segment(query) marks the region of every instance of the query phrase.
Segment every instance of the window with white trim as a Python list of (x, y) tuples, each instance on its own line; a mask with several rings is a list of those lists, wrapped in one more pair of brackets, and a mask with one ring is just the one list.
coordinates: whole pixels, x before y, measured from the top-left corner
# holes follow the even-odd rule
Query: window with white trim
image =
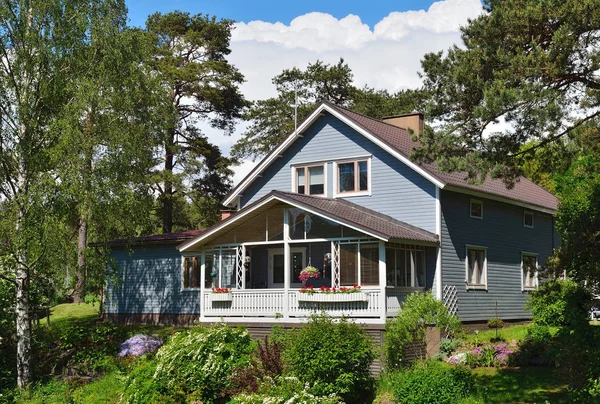
[(335, 166), (336, 174), (336, 194), (342, 195), (345, 194), (368, 194), (370, 190), (370, 172), (370, 163), (369, 159), (361, 159), (353, 161), (336, 162)]
[(192, 257), (183, 257), (183, 271), (182, 275), (183, 287), (185, 289), (193, 289), (200, 288), (200, 257), (194, 256)]
[(379, 245), (376, 243), (364, 243), (348, 243), (340, 244), (340, 259), (339, 263), (340, 267), (340, 286), (351, 286), (355, 284), (366, 286), (375, 286), (379, 285)]
[(523, 290), (528, 290), (535, 289), (538, 285), (538, 277), (537, 258), (537, 254), (522, 253), (522, 284)]
[(523, 214), (523, 226), (527, 228), (533, 228), (534, 226), (534, 213), (531, 211), (529, 211), (525, 210)]
[(487, 288), (487, 249), (484, 247), (479, 247), (467, 246), (466, 255), (466, 283), (468, 288)]
[(325, 195), (325, 169), (323, 164), (319, 165), (296, 167), (294, 169), (295, 173), (294, 178), (295, 187), (294, 191), (300, 194), (313, 195)]
[(483, 203), (481, 200), (471, 199), (470, 202), (470, 217), (473, 218), (479, 219), (483, 219)]
[(423, 248), (407, 246), (402, 248), (402, 246), (397, 248), (391, 247), (386, 248), (386, 272), (387, 286), (392, 287), (401, 287), (424, 288), (426, 280), (425, 251)]

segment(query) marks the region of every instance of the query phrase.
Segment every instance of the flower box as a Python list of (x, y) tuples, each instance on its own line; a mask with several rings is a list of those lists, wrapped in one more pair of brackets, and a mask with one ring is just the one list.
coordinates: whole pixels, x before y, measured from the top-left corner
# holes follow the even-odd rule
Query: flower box
[(317, 292), (313, 293), (300, 293), (299, 291), (298, 295), (297, 300), (301, 302), (322, 302), (326, 303), (347, 302), (368, 302), (368, 295), (362, 292), (346, 293), (321, 293)]
[(225, 302), (231, 302), (233, 297), (232, 293), (211, 293), (209, 296), (209, 300), (212, 302), (218, 301)]

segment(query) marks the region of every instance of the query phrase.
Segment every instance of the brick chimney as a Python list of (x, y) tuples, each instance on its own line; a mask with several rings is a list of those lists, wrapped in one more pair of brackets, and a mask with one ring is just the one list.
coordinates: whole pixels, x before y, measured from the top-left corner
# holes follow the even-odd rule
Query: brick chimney
[(424, 127), (424, 114), (420, 112), (413, 112), (411, 113), (398, 115), (386, 117), (382, 118), (382, 121), (392, 125), (406, 129), (411, 129), (417, 134), (423, 131)]
[(235, 213), (237, 211), (235, 210), (221, 210), (221, 221), (225, 220)]

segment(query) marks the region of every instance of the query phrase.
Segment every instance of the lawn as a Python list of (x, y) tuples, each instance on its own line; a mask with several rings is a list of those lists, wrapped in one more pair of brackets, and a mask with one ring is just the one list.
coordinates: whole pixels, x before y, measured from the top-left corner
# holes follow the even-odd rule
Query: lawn
[[(507, 342), (523, 340), (527, 333), (527, 330), (530, 326), (530, 324), (518, 324), (498, 329), (498, 337)], [(462, 338), (464, 343), (471, 344), (486, 343), (491, 341), (496, 335), (496, 331), (493, 329), (466, 333)], [(558, 331), (558, 327), (550, 327), (551, 334), (553, 335)]]
[[(81, 303), (67, 303), (65, 304), (60, 304), (51, 308), (50, 323), (51, 327), (55, 325), (60, 326), (65, 323), (75, 321), (90, 322), (98, 319), (98, 305), (92, 306), (91, 304)], [(46, 317), (40, 320), (40, 325), (43, 326), (47, 325)]]

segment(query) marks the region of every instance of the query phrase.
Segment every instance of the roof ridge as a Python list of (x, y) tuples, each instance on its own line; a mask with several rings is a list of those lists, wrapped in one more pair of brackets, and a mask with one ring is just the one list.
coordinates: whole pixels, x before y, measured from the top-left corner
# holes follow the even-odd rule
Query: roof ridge
[(323, 101), (323, 103), (325, 103), (336, 108), (341, 109), (342, 109), (351, 113), (359, 115), (367, 119), (369, 119), (378, 123), (386, 125), (391, 127), (395, 129), (398, 129), (404, 131), (408, 134), (410, 135), (410, 132), (405, 128), (400, 127), (396, 125), (386, 122), (381, 119), (374, 118), (372, 117), (359, 112), (357, 112), (348, 108), (340, 106), (336, 104), (329, 101)]

